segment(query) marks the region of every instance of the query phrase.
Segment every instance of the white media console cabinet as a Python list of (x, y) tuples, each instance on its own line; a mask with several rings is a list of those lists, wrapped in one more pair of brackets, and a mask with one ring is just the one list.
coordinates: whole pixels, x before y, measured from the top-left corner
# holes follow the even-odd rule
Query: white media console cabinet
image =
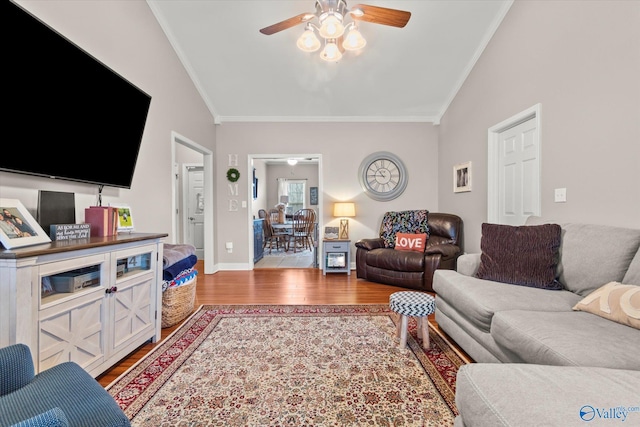
[(162, 239), (168, 234), (132, 233), (70, 241), (56, 241), (46, 244), (0, 251), (0, 348), (15, 343), (24, 343), (30, 347), (37, 373), (64, 361), (75, 361), (95, 378), (148, 340), (157, 341), (161, 338), (162, 278)]

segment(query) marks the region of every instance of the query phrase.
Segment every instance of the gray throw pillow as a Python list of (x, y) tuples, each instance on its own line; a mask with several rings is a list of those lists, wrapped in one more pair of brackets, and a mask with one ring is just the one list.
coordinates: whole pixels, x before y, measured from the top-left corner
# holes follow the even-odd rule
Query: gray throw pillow
[(481, 261), (476, 277), (510, 284), (554, 290), (562, 289), (562, 285), (557, 279), (556, 271), (559, 258), (559, 250), (561, 239), (561, 227), (557, 224), (547, 224), (532, 226), (511, 226), (507, 225), (482, 223), (481, 250)]

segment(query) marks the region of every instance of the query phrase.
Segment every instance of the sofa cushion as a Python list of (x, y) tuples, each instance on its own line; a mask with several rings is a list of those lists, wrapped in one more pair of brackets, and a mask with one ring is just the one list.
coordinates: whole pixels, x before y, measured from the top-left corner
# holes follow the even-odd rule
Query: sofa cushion
[(481, 263), (476, 274), (478, 278), (524, 286), (548, 289), (561, 289), (562, 285), (556, 280), (556, 269), (559, 257), (561, 227), (556, 224), (546, 224), (535, 226), (513, 226), (509, 225), (482, 223), (481, 250)]
[[(565, 223), (560, 223), (562, 230), (562, 241), (560, 249), (560, 260), (558, 266), (558, 277), (564, 288), (585, 296), (606, 283), (613, 281), (635, 284), (640, 278), (640, 260), (635, 260), (640, 246), (640, 229), (635, 229), (593, 224)], [(526, 223), (534, 225), (544, 223), (544, 219), (537, 217), (529, 217)], [(636, 270), (629, 278), (625, 277), (633, 259)]]
[(640, 331), (586, 312), (551, 312), (516, 310), (507, 310), (494, 314), (491, 328), (491, 334), (497, 344), (510, 350), (526, 363), (558, 365), (595, 366), (611, 368), (640, 370)]
[(550, 291), (535, 288), (520, 286), (480, 279), (463, 275), (452, 270), (437, 270), (434, 274), (434, 290), (436, 294), (436, 306), (438, 299), (443, 299), (468, 319), (471, 323), (484, 332), (490, 332), (493, 315), (498, 311), (514, 309), (545, 311), (559, 311), (572, 312), (572, 308), (581, 298), (577, 295), (564, 290)]
[(466, 427), (483, 426), (566, 426), (603, 425), (640, 425), (640, 412), (630, 412), (610, 409), (637, 407), (638, 385), (640, 381), (640, 372), (590, 367), (565, 367), (519, 364), (469, 364), (461, 367), (457, 373), (456, 390), (456, 404), (462, 422), (457, 423)]
[(380, 230), (380, 237), (384, 240), (386, 248), (394, 248), (396, 233), (400, 232), (407, 233), (424, 233), (429, 234), (428, 219), (428, 210), (407, 210), (405, 211), (390, 211), (385, 213), (382, 220)]
[(395, 248), (397, 250), (414, 251), (422, 253), (424, 252), (427, 239), (427, 233), (416, 234), (418, 233), (396, 233)]
[(0, 425), (11, 425), (42, 413), (54, 407), (60, 408), (64, 413), (70, 425), (81, 426), (98, 426), (123, 427), (130, 426), (129, 420), (113, 397), (88, 373), (79, 365), (73, 362), (64, 362), (41, 372), (28, 384), (14, 392), (0, 398)]
[(63, 411), (60, 408), (56, 407), (13, 425), (10, 427), (68, 427), (69, 423)]
[(588, 312), (625, 325), (640, 329), (640, 286), (630, 285), (624, 285), (617, 282), (610, 282), (590, 294), (574, 306), (573, 309)]
[(383, 270), (391, 270), (401, 272), (424, 272), (425, 266), (425, 258), (424, 253), (413, 251), (400, 251), (388, 248), (381, 248), (379, 249), (374, 249), (366, 253), (366, 262), (367, 266), (372, 267), (379, 268)]

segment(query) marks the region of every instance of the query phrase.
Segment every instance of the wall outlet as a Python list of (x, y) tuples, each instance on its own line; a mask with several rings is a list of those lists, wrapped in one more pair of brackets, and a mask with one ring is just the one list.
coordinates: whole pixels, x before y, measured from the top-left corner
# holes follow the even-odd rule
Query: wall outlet
[(566, 196), (566, 188), (558, 188), (556, 189), (555, 190), (555, 196), (554, 200), (556, 203), (565, 202), (567, 201)]

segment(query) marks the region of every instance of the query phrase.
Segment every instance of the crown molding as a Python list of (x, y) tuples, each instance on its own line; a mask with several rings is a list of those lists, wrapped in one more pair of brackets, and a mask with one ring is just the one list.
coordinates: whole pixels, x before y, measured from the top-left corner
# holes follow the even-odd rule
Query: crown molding
[(439, 117), (433, 116), (400, 116), (396, 117), (384, 116), (219, 116), (220, 122), (276, 122), (280, 123), (287, 122), (297, 123), (316, 122), (370, 123), (431, 123), (435, 124)]

